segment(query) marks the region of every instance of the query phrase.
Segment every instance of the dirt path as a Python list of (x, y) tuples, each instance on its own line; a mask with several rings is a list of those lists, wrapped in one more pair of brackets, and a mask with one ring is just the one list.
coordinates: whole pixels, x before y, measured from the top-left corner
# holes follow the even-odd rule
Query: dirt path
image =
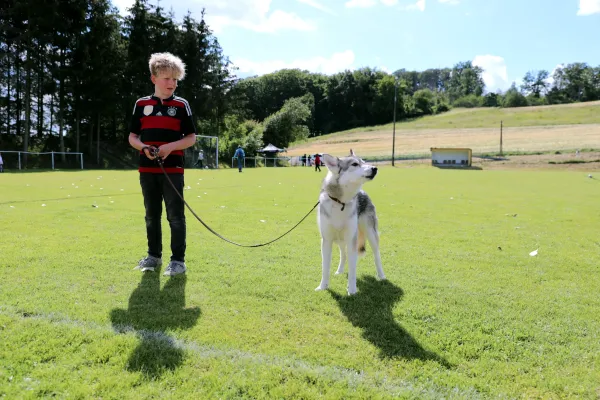
[[(472, 167), (487, 170), (529, 169), (530, 170), (568, 170), (592, 172), (593, 171), (600, 171), (600, 152), (582, 152), (578, 155), (571, 151), (558, 154), (526, 155), (498, 157), (494, 159), (490, 158), (485, 158), (473, 157), (472, 163)], [(427, 166), (431, 165), (430, 157), (418, 160), (396, 161), (395, 165), (400, 168), (405, 167), (412, 167), (418, 165)], [(392, 162), (379, 162), (380, 165), (390, 165)]]
[(487, 170), (494, 169), (538, 169), (561, 170), (592, 171), (600, 171), (600, 152), (583, 152), (578, 155), (572, 151), (567, 153), (536, 155), (508, 156), (501, 160), (496, 160), (473, 158), (473, 166), (480, 167)]

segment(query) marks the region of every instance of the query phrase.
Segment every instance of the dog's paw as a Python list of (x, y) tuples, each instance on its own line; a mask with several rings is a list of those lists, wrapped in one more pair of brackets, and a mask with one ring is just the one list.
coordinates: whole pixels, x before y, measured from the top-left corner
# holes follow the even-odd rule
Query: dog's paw
[(339, 275), (344, 273), (344, 268), (342, 267), (343, 268), (338, 268), (336, 272), (335, 271), (335, 275)]
[(380, 275), (382, 276), (378, 276), (378, 278), (380, 281), (384, 281), (387, 280), (386, 276), (384, 275)]
[(347, 287), (347, 292), (349, 296), (355, 295), (357, 292), (357, 288), (356, 284), (349, 284)]
[(327, 290), (328, 289), (328, 285), (319, 285), (316, 289), (315, 287), (315, 291)]

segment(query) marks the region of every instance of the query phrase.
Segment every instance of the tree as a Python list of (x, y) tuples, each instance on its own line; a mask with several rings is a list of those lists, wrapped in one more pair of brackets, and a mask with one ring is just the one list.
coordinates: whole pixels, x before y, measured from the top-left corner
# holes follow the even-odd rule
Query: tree
[(350, 71), (344, 71), (331, 76), (327, 84), (326, 93), (330, 122), (327, 131), (331, 131), (342, 130), (358, 126), (356, 122), (356, 118), (352, 111), (352, 106), (354, 98), (355, 88), (356, 84), (354, 74)]
[(474, 108), (483, 106), (485, 99), (484, 97), (473, 95), (475, 94), (471, 94), (459, 98), (454, 100), (453, 105), (454, 107), (467, 108)]
[(459, 98), (470, 95), (481, 96), (484, 90), (485, 86), (482, 76), (483, 72), (482, 68), (478, 66), (473, 66), (471, 61), (457, 63), (452, 70), (448, 90), (451, 102)]
[[(404, 119), (407, 115), (407, 111), (405, 108), (405, 98), (409, 97), (406, 82), (402, 80), (399, 81), (392, 75), (387, 74), (376, 82), (375, 89), (376, 94), (375, 96), (373, 109), (375, 118), (377, 119), (378, 123), (386, 123), (392, 121), (394, 113), (394, 96), (396, 91), (396, 119)], [(395, 85), (399, 85), (396, 89)]]
[(450, 73), (451, 71), (448, 67), (443, 69), (429, 69), (422, 71), (419, 75), (419, 88), (427, 88), (434, 92), (443, 92), (447, 90), (448, 83), (450, 79)]
[[(300, 97), (311, 91), (315, 97), (323, 97), (322, 89), (314, 84), (312, 76), (309, 72), (296, 69), (283, 69), (276, 72), (257, 77), (241, 80), (239, 84), (241, 87), (252, 100), (248, 105), (253, 117), (259, 120), (263, 120), (270, 115), (281, 109), (285, 101), (294, 97)], [(321, 90), (320, 96), (315, 95), (314, 90)]]
[[(186, 78), (180, 83), (179, 92), (190, 104), (196, 120), (200, 120), (204, 122), (199, 124), (199, 133), (209, 135), (213, 135), (217, 132), (219, 124), (218, 118), (213, 113), (211, 109), (211, 91), (212, 87), (210, 82), (209, 73), (211, 66), (208, 60), (210, 49), (210, 33), (204, 22), (204, 10), (201, 14), (202, 18), (200, 22), (196, 21), (189, 12), (183, 19), (182, 30), (182, 35), (180, 41), (180, 46), (182, 59), (186, 66)], [(202, 126), (205, 126), (208, 131), (203, 131)]]
[(271, 143), (279, 147), (287, 147), (292, 142), (299, 140), (306, 139), (309, 133), (308, 128), (305, 124), (310, 116), (310, 111), (305, 102), (307, 100), (300, 98), (293, 98), (286, 101), (280, 110), (266, 118), (262, 125), (264, 126), (263, 137), (264, 143)]
[(569, 64), (556, 69), (553, 75), (553, 85), (549, 94), (551, 103), (562, 102), (591, 101), (600, 98), (600, 77), (599, 68), (594, 68), (584, 63), (577, 62)]
[(421, 89), (414, 93), (413, 98), (415, 105), (415, 110), (417, 115), (428, 115), (433, 114), (436, 103), (435, 96), (433, 92), (429, 89)]
[(496, 93), (491, 92), (493, 93), (488, 93), (484, 96), (484, 100), (482, 105), (485, 107), (497, 107), (501, 105), (501, 96), (500, 96)]
[(254, 120), (243, 120), (235, 115), (229, 115), (224, 118), (224, 127), (222, 136), (220, 140), (220, 152), (219, 157), (228, 161), (234, 155), (235, 151), (240, 144), (243, 147), (247, 156), (254, 154), (263, 147), (263, 128), (262, 124)]
[[(0, 17), (0, 124), (2, 147), (36, 150), (80, 150), (80, 137), (87, 132), (88, 151), (106, 152), (116, 139), (117, 151), (127, 152), (127, 147), (121, 144), (127, 137), (131, 110), (135, 99), (151, 93), (152, 87), (149, 77), (148, 60), (151, 52), (170, 51), (193, 62), (201, 73), (184, 83), (201, 91), (195, 91), (201, 98), (192, 113), (215, 122), (213, 128), (217, 129), (224, 113), (229, 112), (229, 103), (236, 97), (228, 95), (235, 84), (231, 66), (205, 23), (190, 22), (192, 32), (201, 39), (198, 47), (182, 45), (183, 30), (171, 13), (165, 14), (162, 8), (150, 6), (148, 0), (137, 0), (130, 9), (130, 16), (122, 18), (110, 4), (110, 0), (8, 0), (2, 3)], [(198, 51), (203, 42), (207, 51)]]
[(520, 91), (516, 88), (516, 84), (514, 82), (511, 86), (507, 91), (504, 96), (503, 107), (521, 107), (528, 106), (527, 100)]
[[(128, 80), (124, 80), (127, 45), (121, 33), (117, 10), (111, 7), (107, 0), (96, 0), (89, 3), (88, 17), (87, 22), (88, 28), (82, 38), (84, 49), (85, 60), (83, 64), (84, 70), (81, 76), (81, 100), (77, 108), (77, 125), (82, 121), (88, 133), (88, 148), (91, 156), (92, 151), (94, 124), (95, 120), (96, 132), (104, 132), (102, 140), (118, 143), (124, 143), (129, 134), (129, 119), (134, 101), (125, 103), (121, 101), (105, 101), (111, 98), (129, 98), (129, 93), (125, 92), (125, 87), (131, 84)], [(102, 115), (111, 128), (104, 130), (100, 129), (103, 121)], [(144, 79), (149, 79), (147, 71)], [(147, 93), (146, 91), (136, 96), (140, 96)]]
[(130, 110), (136, 99), (145, 95), (151, 94), (151, 85), (149, 77), (150, 74), (148, 64), (149, 59), (152, 52), (152, 46), (150, 28), (148, 18), (149, 7), (146, 0), (135, 0), (133, 6), (129, 9), (130, 15), (124, 19), (124, 34), (127, 45), (127, 50), (125, 68), (125, 78), (123, 82), (124, 102), (123, 109), (128, 110), (124, 116), (124, 124), (129, 123), (131, 112)]
[(407, 93), (411, 96), (418, 90), (421, 88), (420, 74), (416, 71), (408, 71), (404, 69), (400, 69), (393, 74), (397, 79), (405, 81), (406, 90), (407, 88)]
[(587, 101), (600, 100), (600, 66), (594, 68), (590, 67), (585, 70), (584, 75), (584, 82), (585, 80), (584, 93), (583, 98)]
[(544, 70), (538, 71), (528, 71), (524, 77), (521, 87), (522, 92), (526, 95), (531, 95), (534, 97), (539, 98), (547, 93), (549, 85), (547, 81), (549, 75), (548, 71)]

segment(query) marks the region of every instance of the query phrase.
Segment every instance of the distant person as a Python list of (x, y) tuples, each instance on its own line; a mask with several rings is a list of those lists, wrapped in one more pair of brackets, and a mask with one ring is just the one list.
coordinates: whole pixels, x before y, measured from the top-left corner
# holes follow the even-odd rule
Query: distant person
[(315, 157), (315, 171), (321, 171), (320, 167), (321, 161), (320, 155), (318, 154), (316, 154)]
[(243, 161), (245, 157), (245, 153), (240, 144), (234, 154), (234, 157), (237, 159), (238, 169), (241, 174), (243, 166)]
[(306, 154), (304, 154), (301, 159), (302, 159), (302, 166), (306, 166)]
[(3, 161), (1, 153), (0, 154), (0, 173), (4, 172), (3, 169)]
[(196, 162), (193, 167), (196, 167), (198, 164), (201, 169), (204, 167), (203, 166), (204, 155), (202, 150), (200, 150), (198, 154), (198, 158)]

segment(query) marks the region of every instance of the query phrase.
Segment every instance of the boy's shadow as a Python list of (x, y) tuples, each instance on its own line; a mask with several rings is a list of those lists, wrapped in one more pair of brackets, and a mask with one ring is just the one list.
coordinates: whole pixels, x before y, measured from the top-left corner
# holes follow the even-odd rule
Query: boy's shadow
[(401, 358), (427, 360), (433, 360), (448, 368), (449, 364), (446, 360), (436, 354), (426, 350), (404, 329), (394, 320), (393, 308), (403, 295), (403, 290), (389, 281), (378, 281), (374, 277), (368, 276), (357, 280), (358, 293), (353, 296), (349, 296), (330, 291), (331, 296), (337, 301), (340, 308), (344, 314), (353, 325), (363, 329), (363, 337), (380, 349), (380, 358)]
[(131, 294), (127, 310), (119, 309), (113, 309), (110, 314), (111, 321), (114, 329), (118, 332), (135, 331), (140, 339), (140, 343), (130, 355), (127, 365), (127, 371), (141, 371), (146, 377), (155, 378), (166, 370), (175, 370), (183, 361), (184, 351), (166, 331), (176, 329), (190, 329), (195, 325), (201, 313), (199, 308), (185, 308), (185, 299), (186, 275), (180, 275), (170, 278), (161, 292), (160, 287), (160, 271), (143, 273), (141, 281), (138, 286)]

